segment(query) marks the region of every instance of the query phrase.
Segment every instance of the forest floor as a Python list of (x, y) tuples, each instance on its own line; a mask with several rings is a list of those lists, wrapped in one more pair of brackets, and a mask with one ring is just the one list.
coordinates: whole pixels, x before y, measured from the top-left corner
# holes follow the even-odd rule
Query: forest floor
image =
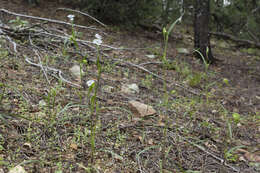
[[(192, 28), (185, 25), (177, 25), (169, 39), (167, 55), (168, 65), (162, 64), (163, 40), (161, 33), (137, 29), (128, 31), (116, 26), (104, 27), (87, 18), (76, 16), (74, 23), (92, 27), (87, 29), (74, 27), (74, 32), (79, 40), (73, 41), (72, 26), (21, 17), (1, 11), (1, 20), (5, 25), (0, 27), (4, 33), (0, 35), (0, 172), (6, 172), (19, 166), (29, 172), (110, 172), (114, 173), (125, 172), (140, 172), (144, 173), (161, 172), (190, 172), (235, 172), (252, 173), (260, 171), (260, 51), (255, 49), (237, 48), (235, 43), (214, 38), (211, 41), (214, 56), (221, 61), (208, 67), (192, 56), (193, 44)], [(55, 11), (58, 7), (67, 7), (50, 1), (38, 6), (29, 6), (24, 1), (12, 0), (0, 0), (1, 8), (16, 13), (48, 18), (69, 22), (67, 18), (68, 12), (63, 10)], [(85, 83), (90, 80), (98, 81), (99, 77), (98, 72), (101, 68), (101, 73), (96, 97)], [(102, 36), (102, 45), (98, 47), (92, 41), (97, 33)], [(72, 74), (72, 66), (83, 69), (80, 75)], [(178, 48), (184, 48), (190, 52), (180, 53)], [(150, 110), (138, 113), (137, 108)], [(138, 105), (131, 105), (133, 100), (138, 101)], [(101, 65), (97, 68), (97, 56)]]

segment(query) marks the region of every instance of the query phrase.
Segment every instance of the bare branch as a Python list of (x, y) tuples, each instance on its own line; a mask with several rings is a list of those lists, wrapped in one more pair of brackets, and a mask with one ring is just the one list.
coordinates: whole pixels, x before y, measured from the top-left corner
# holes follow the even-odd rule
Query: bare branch
[(63, 10), (73, 12), (75, 12), (88, 17), (95, 21), (101, 25), (105, 27), (107, 27), (107, 26), (97, 19), (86, 13), (80, 11), (67, 8), (59, 8), (56, 10)]
[(46, 73), (45, 69), (43, 67), (42, 63), (41, 58), (38, 52), (34, 49), (34, 51), (38, 58), (39, 62), (39, 64), (43, 72), (48, 83), (49, 85), (50, 83), (50, 82)]
[[(164, 80), (166, 79), (162, 79), (164, 78), (154, 73), (139, 65), (131, 63), (132, 62), (128, 62), (118, 59), (112, 59), (115, 61), (119, 61), (123, 63), (127, 64), (134, 67), (146, 72), (156, 77), (162, 81), (166, 81)], [(192, 94), (197, 95), (201, 95), (201, 94), (187, 88), (179, 84), (175, 83), (171, 84), (176, 86), (176, 87), (184, 89), (186, 91), (187, 91)], [(169, 81), (167, 81), (165, 82), (169, 83)]]
[(215, 36), (220, 37), (224, 39), (228, 39), (236, 42), (240, 42), (240, 43), (252, 46), (258, 48), (260, 48), (260, 43), (255, 42), (248, 40), (241, 39), (235, 38), (235, 37), (231, 35), (226, 33), (214, 32), (210, 32), (210, 34)]
[(30, 64), (37, 67), (43, 67), (47, 72), (54, 73), (58, 75), (59, 79), (66, 83), (71, 84), (69, 85), (75, 86), (81, 88), (81, 86), (77, 84), (71, 82), (67, 80), (62, 76), (62, 72), (61, 70), (49, 67), (43, 66), (40, 64), (34, 63), (30, 60), (28, 59), (30, 58), (26, 58), (25, 61)]
[[(72, 24), (70, 23), (58, 20), (45, 18), (41, 17), (37, 17), (28, 15), (20, 14), (6, 10), (7, 9), (0, 9), (0, 12), (7, 13), (7, 14), (21, 17), (34, 19), (38, 20), (45, 21), (53, 23), (61, 24), (65, 25), (72, 26)], [(80, 25), (73, 24), (74, 27), (86, 29), (97, 30), (95, 31), (100, 31), (99, 29), (92, 27), (88, 27)]]

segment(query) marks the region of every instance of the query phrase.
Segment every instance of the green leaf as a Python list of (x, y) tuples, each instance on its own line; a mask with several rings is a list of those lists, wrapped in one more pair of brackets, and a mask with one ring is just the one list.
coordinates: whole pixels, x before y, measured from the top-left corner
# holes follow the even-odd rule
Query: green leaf
[(182, 13), (180, 17), (173, 23), (171, 25), (168, 30), (168, 34), (169, 36), (174, 27), (178, 22), (181, 22), (182, 18), (185, 13), (186, 12)]
[(239, 122), (241, 118), (240, 119), (240, 114), (236, 113), (233, 113), (232, 116), (235, 122)]

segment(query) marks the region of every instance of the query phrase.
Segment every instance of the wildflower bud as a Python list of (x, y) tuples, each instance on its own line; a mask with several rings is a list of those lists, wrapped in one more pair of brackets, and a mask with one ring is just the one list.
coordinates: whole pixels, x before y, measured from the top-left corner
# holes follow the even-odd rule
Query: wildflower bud
[(163, 35), (166, 35), (167, 32), (165, 26), (163, 29)]

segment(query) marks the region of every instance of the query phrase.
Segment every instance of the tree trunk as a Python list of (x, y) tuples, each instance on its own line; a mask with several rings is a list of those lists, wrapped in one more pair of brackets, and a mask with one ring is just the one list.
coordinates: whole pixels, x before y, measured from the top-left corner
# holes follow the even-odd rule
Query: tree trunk
[[(212, 63), (216, 60), (213, 56), (211, 50), (210, 43), (209, 24), (210, 11), (209, 2), (211, 0), (195, 0), (195, 4), (194, 27), (194, 48), (200, 52), (203, 56), (203, 57), (208, 63)], [(196, 57), (202, 59), (201, 55), (197, 52), (195, 52)]]

